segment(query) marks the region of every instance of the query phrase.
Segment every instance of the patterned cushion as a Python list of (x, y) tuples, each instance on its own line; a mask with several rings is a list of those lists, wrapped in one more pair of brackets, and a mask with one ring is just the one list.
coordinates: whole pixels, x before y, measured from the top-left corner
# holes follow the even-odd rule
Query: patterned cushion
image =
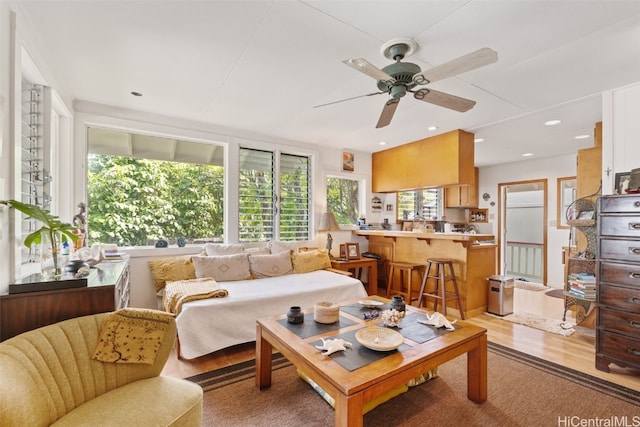
[(294, 273), (305, 273), (332, 267), (331, 266), (331, 262), (327, 250), (313, 250), (304, 252), (292, 253), (291, 257), (293, 265)]
[(207, 243), (204, 247), (207, 256), (212, 256), (229, 255), (236, 254), (244, 252), (244, 246), (241, 244), (219, 244)]
[(159, 311), (153, 310), (128, 308), (119, 310), (109, 315), (102, 323), (97, 344), (93, 354), (92, 358), (103, 362), (114, 363), (153, 364), (173, 315)]
[(193, 279), (196, 278), (194, 264), (192, 260), (192, 255), (186, 255), (186, 256), (167, 258), (152, 260), (148, 262), (155, 285), (156, 291), (160, 291), (165, 288), (166, 281), (172, 281)]
[(197, 278), (202, 278), (209, 277), (219, 282), (228, 281), (246, 280), (251, 278), (249, 258), (249, 253), (241, 253), (232, 255), (218, 256), (194, 256), (193, 259)]
[(249, 259), (251, 271), (254, 278), (276, 277), (279, 276), (293, 273), (293, 269), (291, 260), (291, 256), (289, 252), (281, 252), (281, 253), (265, 255), (250, 255)]
[(296, 241), (270, 241), (269, 246), (272, 254), (284, 252), (290, 252), (288, 251), (298, 252), (300, 248), (306, 242)]

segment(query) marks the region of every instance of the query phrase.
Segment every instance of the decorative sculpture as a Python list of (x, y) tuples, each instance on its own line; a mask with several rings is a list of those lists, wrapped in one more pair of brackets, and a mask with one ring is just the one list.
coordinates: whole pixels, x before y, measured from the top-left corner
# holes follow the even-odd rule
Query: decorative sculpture
[(426, 313), (427, 320), (418, 320), (418, 322), (424, 324), (433, 326), (437, 328), (445, 327), (447, 330), (452, 331), (455, 329), (452, 324), (457, 321), (450, 322), (445, 316), (438, 312), (435, 312), (430, 316)]
[(324, 355), (329, 355), (333, 353), (338, 351), (342, 351), (346, 350), (346, 347), (352, 347), (352, 343), (347, 341), (343, 339), (335, 339), (325, 340), (321, 338), (322, 342), (321, 346), (316, 345), (315, 347), (323, 352)]

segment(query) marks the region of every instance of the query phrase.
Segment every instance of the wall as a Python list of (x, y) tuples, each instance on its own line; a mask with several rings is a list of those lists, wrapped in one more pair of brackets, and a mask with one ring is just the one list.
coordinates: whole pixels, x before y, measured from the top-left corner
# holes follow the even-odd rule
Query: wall
[[(539, 179), (547, 179), (547, 213), (548, 217), (547, 232), (547, 285), (556, 288), (562, 288), (564, 281), (563, 276), (562, 247), (568, 245), (569, 229), (558, 229), (555, 225), (556, 220), (557, 188), (556, 178), (576, 175), (576, 155), (568, 155), (559, 157), (529, 160), (507, 164), (489, 166), (479, 168), (479, 194), (489, 193), (491, 197), (487, 202), (480, 197), (479, 208), (489, 208), (489, 224), (478, 224), (481, 232), (498, 235), (498, 184), (503, 183)], [(491, 201), (495, 202), (495, 206), (490, 206)]]
[(612, 194), (613, 190), (615, 173), (627, 172), (640, 167), (640, 122), (640, 82), (625, 87), (603, 93), (603, 165), (602, 170), (603, 194)]

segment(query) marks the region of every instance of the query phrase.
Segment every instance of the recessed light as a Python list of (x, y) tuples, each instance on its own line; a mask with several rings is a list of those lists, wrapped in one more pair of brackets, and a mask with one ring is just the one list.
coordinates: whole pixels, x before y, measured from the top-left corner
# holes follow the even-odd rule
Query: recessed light
[(553, 126), (561, 123), (561, 120), (554, 119), (556, 120), (550, 120), (545, 122), (544, 124), (547, 126)]
[(524, 153), (523, 152), (522, 157), (528, 157), (533, 156), (533, 153)]
[(436, 126), (429, 126), (428, 129), (430, 131), (434, 131), (438, 129), (438, 127)]
[(475, 137), (474, 142), (483, 142), (484, 140), (484, 138), (476, 138)]
[(382, 141), (378, 143), (380, 144), (379, 145), (383, 146), (386, 145), (386, 142)]
[(582, 135), (578, 135), (573, 138), (579, 140), (583, 139), (587, 139), (591, 136), (588, 134), (584, 134)]
[(134, 91), (133, 91), (130, 93), (134, 96), (141, 97), (142, 95), (142, 93)]

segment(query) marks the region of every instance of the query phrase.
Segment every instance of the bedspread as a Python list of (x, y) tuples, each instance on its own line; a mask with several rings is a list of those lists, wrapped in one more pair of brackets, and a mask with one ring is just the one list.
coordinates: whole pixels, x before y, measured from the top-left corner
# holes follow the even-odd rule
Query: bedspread
[(358, 280), (348, 276), (323, 270), (313, 272), (250, 280), (219, 282), (220, 286), (228, 291), (228, 297), (207, 299), (188, 302), (183, 305), (181, 313), (176, 318), (181, 357), (188, 359), (196, 358), (227, 347), (256, 340), (256, 322), (258, 318), (287, 313), (290, 306), (296, 305), (305, 308), (313, 307), (315, 303), (325, 301), (338, 303), (343, 301), (366, 297), (367, 293), (362, 283)]

